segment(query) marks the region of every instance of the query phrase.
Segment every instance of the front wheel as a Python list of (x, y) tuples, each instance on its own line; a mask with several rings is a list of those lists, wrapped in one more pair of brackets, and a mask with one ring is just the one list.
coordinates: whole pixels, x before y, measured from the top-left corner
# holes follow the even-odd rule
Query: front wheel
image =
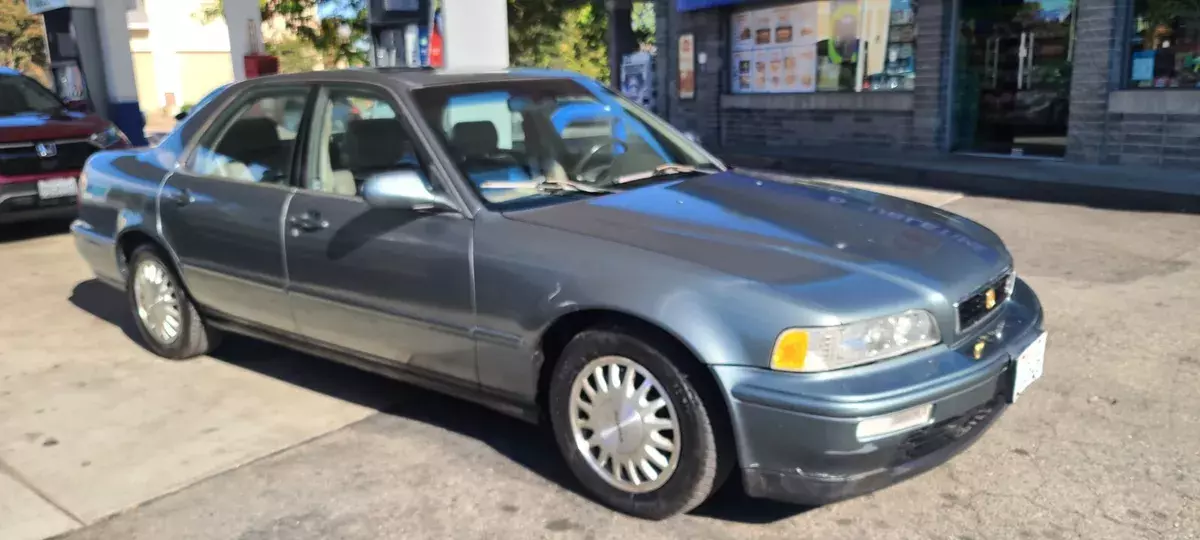
[(188, 296), (177, 274), (152, 245), (144, 245), (134, 250), (130, 258), (126, 289), (135, 323), (147, 348), (159, 356), (170, 359), (185, 359), (209, 353), (219, 342), (219, 332), (205, 324), (195, 306)]
[(691, 510), (708, 498), (726, 476), (718, 455), (719, 442), (710, 409), (683, 371), (668, 356), (674, 348), (650, 336), (611, 330), (590, 330), (577, 335), (565, 348), (555, 368), (550, 388), (549, 411), (557, 443), (571, 470), (589, 492), (608, 506), (632, 515), (649, 519), (662, 519)]

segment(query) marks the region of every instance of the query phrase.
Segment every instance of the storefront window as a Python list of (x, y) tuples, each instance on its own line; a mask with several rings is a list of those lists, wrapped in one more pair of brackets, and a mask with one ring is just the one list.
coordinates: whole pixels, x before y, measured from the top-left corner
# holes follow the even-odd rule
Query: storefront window
[(1129, 85), (1136, 88), (1200, 88), (1200, 3), (1175, 0), (1136, 0), (1130, 59)]
[(912, 90), (914, 80), (916, 28), (914, 18), (916, 0), (814, 0), (802, 3), (735, 11), (731, 17), (731, 89), (733, 93), (790, 93), (895, 90)]

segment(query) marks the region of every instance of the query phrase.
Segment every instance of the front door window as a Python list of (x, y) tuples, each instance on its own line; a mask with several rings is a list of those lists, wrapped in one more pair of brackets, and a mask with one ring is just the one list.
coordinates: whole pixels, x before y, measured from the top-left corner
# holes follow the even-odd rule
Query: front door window
[(956, 150), (1020, 156), (1063, 157), (1066, 148), (1069, 93), (1073, 55), (1075, 0), (1016, 1), (1002, 0), (962, 1), (961, 10), (956, 75), (955, 126), (954, 146)]

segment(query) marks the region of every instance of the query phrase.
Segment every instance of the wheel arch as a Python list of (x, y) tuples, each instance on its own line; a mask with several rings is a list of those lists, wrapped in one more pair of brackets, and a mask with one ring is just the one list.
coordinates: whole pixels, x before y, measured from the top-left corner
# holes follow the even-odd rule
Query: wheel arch
[[(674, 348), (670, 357), (683, 359), (676, 365), (698, 384), (697, 390), (708, 404), (715, 407), (714, 414), (728, 434), (733, 434), (731, 410), (727, 395), (716, 376), (696, 351), (685, 339), (663, 326), (638, 315), (610, 308), (588, 308), (574, 310), (561, 315), (548, 326), (539, 339), (537, 353), (538, 358), (536, 396), (538, 408), (544, 415), (547, 410), (549, 387), (554, 368), (564, 348), (577, 334), (590, 329), (611, 328), (649, 335)], [(731, 451), (736, 452), (735, 445), (730, 445)]]

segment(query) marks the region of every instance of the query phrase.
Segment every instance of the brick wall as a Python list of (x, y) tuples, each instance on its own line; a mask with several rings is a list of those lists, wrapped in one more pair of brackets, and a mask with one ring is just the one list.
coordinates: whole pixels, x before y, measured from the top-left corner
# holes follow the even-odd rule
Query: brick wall
[(1200, 169), (1200, 114), (1143, 114), (1109, 113), (1105, 144), (1104, 163), (1128, 165), (1146, 165), (1195, 170)]
[(915, 54), (916, 77), (913, 98), (912, 138), (909, 145), (911, 149), (921, 151), (936, 151), (943, 148), (946, 123), (944, 104), (948, 96), (949, 45), (948, 41), (951, 11), (949, 5), (953, 0), (924, 0), (919, 3), (915, 18), (918, 31)]
[(788, 111), (741, 109), (726, 109), (724, 113), (723, 146), (780, 150), (798, 146), (850, 146), (860, 149), (864, 147), (903, 148), (911, 137), (911, 112), (798, 110)]
[(1116, 88), (1119, 80), (1120, 60), (1125, 55), (1124, 28), (1129, 0), (1078, 0), (1075, 43), (1070, 94), (1070, 112), (1068, 122), (1067, 160), (1085, 163), (1112, 162), (1106, 157), (1105, 138), (1109, 93)]

